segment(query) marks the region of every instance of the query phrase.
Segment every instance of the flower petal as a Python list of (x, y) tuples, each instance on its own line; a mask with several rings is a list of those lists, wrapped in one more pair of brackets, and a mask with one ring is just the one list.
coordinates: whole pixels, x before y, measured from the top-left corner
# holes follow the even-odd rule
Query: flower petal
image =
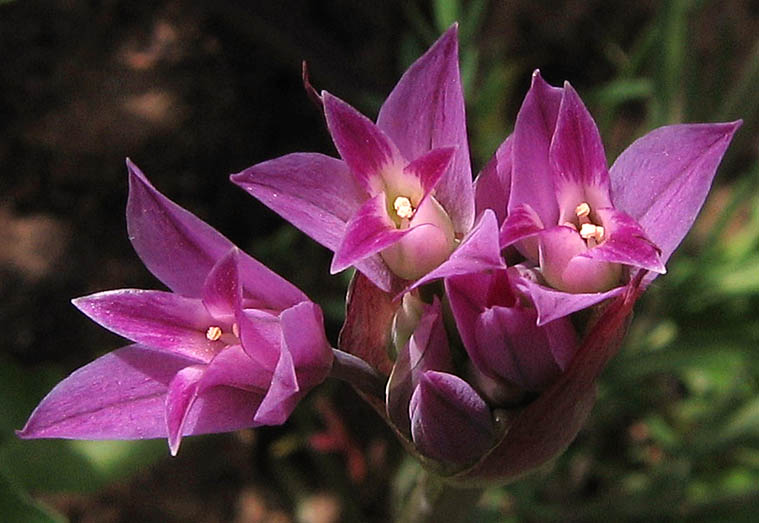
[(663, 127), (655, 130), (636, 141), (619, 156), (610, 170), (612, 194), (615, 206), (633, 217), (641, 226), (650, 240), (661, 249), (661, 262), (665, 263), (691, 227), (705, 199), (719, 164), (734, 134), (741, 124), (740, 120), (735, 122), (714, 124), (686, 124)]
[(513, 170), (509, 208), (509, 212), (519, 204), (529, 204), (545, 224), (558, 224), (558, 208), (554, 188), (553, 173), (549, 160), (549, 149), (556, 125), (563, 90), (546, 84), (537, 69), (533, 74), (532, 83), (518, 114), (514, 129)]
[(582, 202), (588, 202), (593, 210), (598, 207), (610, 207), (609, 188), (610, 184), (605, 154), (600, 134), (592, 117), (576, 92), (569, 83), (565, 83), (554, 136), (550, 148), (549, 157), (554, 173), (554, 185), (561, 215), (557, 223), (562, 223), (575, 217), (574, 212), (577, 205)]
[(346, 224), (366, 198), (364, 191), (359, 185), (344, 161), (316, 153), (296, 153), (260, 163), (230, 177), (231, 181), (242, 188), (313, 239), (333, 251), (337, 249), (343, 236)]
[(415, 444), (422, 453), (440, 461), (461, 464), (470, 462), (483, 455), (494, 442), (495, 431), (490, 411), (487, 405), (472, 387), (459, 377), (444, 372), (426, 371), (422, 375), (411, 399), (409, 409), (412, 436)]
[(239, 250), (235, 247), (215, 264), (209, 273), (204, 284), (203, 295), (203, 303), (209, 312), (215, 319), (224, 321), (230, 324), (234, 323), (242, 302), (238, 271)]
[(270, 386), (259, 407), (255, 414), (254, 421), (259, 424), (268, 425), (278, 425), (284, 423), (292, 412), (300, 399), (305, 392), (300, 389), (297, 375), (290, 352), (283, 346), (279, 360), (272, 376)]
[(333, 360), (333, 353), (325, 334), (323, 315), (320, 308), (312, 302), (303, 302), (281, 312), (280, 317), (283, 343), (290, 355), (297, 374), (297, 380), (300, 388), (306, 391), (323, 382), (329, 373)]
[(398, 230), (388, 216), (387, 211), (385, 193), (381, 192), (376, 196), (365, 202), (347, 225), (345, 235), (334, 256), (330, 270), (332, 274), (339, 272), (361, 260), (377, 253), (400, 240), (413, 229)]
[(436, 186), (441, 177), (446, 171), (450, 164), (455, 152), (455, 147), (446, 147), (434, 149), (418, 157), (404, 168), (404, 173), (413, 174), (419, 179), (422, 188), (426, 197)]
[(663, 274), (666, 270), (660, 258), (659, 249), (646, 237), (645, 233), (639, 224), (627, 214), (612, 208), (596, 209), (596, 214), (600, 217), (605, 229), (606, 239), (599, 245), (584, 252), (581, 256), (603, 261), (636, 267)]
[(486, 209), (494, 210), (499, 226), (503, 223), (506, 217), (511, 188), (511, 183), (513, 163), (513, 147), (514, 139), (512, 134), (500, 145), (491, 159), (478, 175), (474, 182), (475, 192), (475, 207), (477, 217)]
[(174, 377), (169, 385), (166, 397), (166, 421), (169, 446), (172, 457), (177, 454), (183, 433), (184, 424), (188, 414), (198, 394), (198, 385), (204, 373), (205, 365), (193, 365), (180, 370)]
[(477, 223), (462, 241), (458, 248), (441, 265), (418, 280), (403, 292), (407, 292), (436, 279), (500, 268), (505, 266), (501, 257), (498, 239), (498, 228), (494, 211), (487, 209), (479, 218)]
[(535, 263), (539, 260), (538, 239), (534, 237), (544, 229), (544, 225), (539, 216), (529, 204), (522, 204), (514, 207), (509, 213), (501, 228), (500, 235), (500, 244), (502, 249), (517, 243), (519, 249), (527, 259)]
[[(137, 253), (151, 272), (172, 290), (185, 296), (200, 297), (206, 276), (216, 262), (230, 251), (234, 245), (217, 231), (204, 222), (162, 195), (151, 185), (140, 170), (131, 161), (127, 160), (130, 190), (127, 206), (127, 226), (130, 239)], [(306, 299), (305, 295), (297, 288), (246, 254), (240, 253), (240, 276), (246, 296), (261, 305), (273, 308), (283, 308)]]
[(22, 438), (124, 439), (141, 439), (167, 436), (165, 416), (165, 398), (168, 386), (175, 374), (185, 367), (196, 364), (196, 360), (179, 355), (162, 352), (139, 345), (131, 345), (106, 354), (74, 372), (56, 386), (40, 403), (32, 414), (23, 430), (17, 434)]
[(348, 104), (340, 99), (325, 91), (322, 96), (327, 125), (336, 147), (341, 156), (356, 177), (359, 183), (369, 195), (374, 195), (382, 189), (381, 173), (385, 170), (403, 167), (402, 158), (392, 141), (370, 120)]
[(199, 362), (208, 362), (216, 351), (224, 345), (221, 341), (214, 342), (207, 339), (205, 333), (209, 326), (214, 325), (214, 321), (199, 299), (186, 298), (173, 293), (161, 291), (129, 289), (102, 292), (76, 299), (71, 302), (81, 311), (96, 322), (108, 329), (135, 342), (176, 354), (195, 359)]
[(241, 345), (250, 358), (269, 370), (273, 371), (279, 358), (281, 341), (281, 328), (278, 316), (269, 312), (252, 309), (245, 309), (237, 317), (240, 333)]
[(436, 197), (450, 215), (457, 233), (464, 233), (469, 230), (474, 220), (472, 177), (466, 128), (465, 107), (459, 71), (458, 54), (457, 25), (453, 24), (434, 45), (406, 71), (381, 108), (376, 123), (395, 143), (405, 158), (415, 159), (435, 148), (453, 146), (457, 148), (451, 165), (436, 188)]

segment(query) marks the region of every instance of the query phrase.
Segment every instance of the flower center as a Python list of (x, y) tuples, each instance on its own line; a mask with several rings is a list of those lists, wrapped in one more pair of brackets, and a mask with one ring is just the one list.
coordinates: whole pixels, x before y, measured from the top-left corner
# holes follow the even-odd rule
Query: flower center
[(591, 211), (590, 205), (586, 202), (581, 202), (575, 209), (575, 214), (577, 218), (577, 224), (568, 221), (564, 225), (571, 227), (578, 231), (580, 235), (586, 242), (589, 247), (593, 247), (602, 242), (605, 235), (605, 231), (604, 227), (593, 223), (590, 217)]
[(395, 210), (397, 216), (402, 219), (410, 219), (413, 215), (415, 210), (413, 207), (409, 198), (404, 196), (399, 196), (394, 199), (393, 207)]
[(206, 337), (208, 341), (217, 341), (222, 337), (223, 333), (222, 329), (218, 326), (209, 326), (206, 332)]

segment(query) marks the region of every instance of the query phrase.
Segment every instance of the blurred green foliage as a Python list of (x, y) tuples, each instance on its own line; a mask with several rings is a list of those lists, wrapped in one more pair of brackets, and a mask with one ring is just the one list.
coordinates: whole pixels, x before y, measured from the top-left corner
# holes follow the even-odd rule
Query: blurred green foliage
[[(694, 19), (715, 2), (700, 0), (671, 0), (658, 4), (657, 11), (632, 43), (605, 42), (607, 79), (590, 92), (581, 92), (599, 125), (611, 160), (628, 144), (652, 128), (676, 122), (745, 120), (718, 174), (713, 192), (696, 227), (667, 266), (669, 273), (655, 282), (640, 303), (626, 344), (603, 375), (596, 407), (587, 427), (567, 452), (552, 464), (517, 483), (487, 490), (472, 521), (567, 521), (610, 520), (755, 521), (759, 497), (759, 171), (755, 142), (759, 128), (759, 37), (734, 73), (727, 65), (735, 56), (731, 38), (717, 38), (712, 54), (726, 58), (723, 67), (706, 75), (693, 51)], [(62, 521), (60, 517), (27, 495), (63, 491), (92, 492), (143, 469), (167, 453), (165, 441), (125, 442), (18, 441), (13, 435), (39, 400), (64, 375), (60, 369), (35, 369), (33, 374), (5, 360), (0, 365), (0, 499), (3, 521)], [(481, 166), (511, 130), (525, 80), (536, 65), (510, 55), (496, 42), (490, 42), (485, 54), (480, 33), (493, 6), (485, 0), (432, 0), (428, 3), (404, 2), (402, 11), (409, 29), (399, 43), (399, 73), (454, 21), (460, 21), (461, 65), (468, 106), (469, 131), (475, 166)], [(299, 500), (310, 487), (294, 456), (318, 424), (313, 415), (299, 408), (292, 423), (292, 433), (279, 439), (269, 455), (275, 480), (291, 499)], [(258, 254), (305, 289), (316, 284), (297, 269), (316, 247), (285, 225), (275, 235), (255, 246)], [(341, 495), (346, 518), (360, 519), (360, 509), (338, 458), (310, 453), (321, 476)], [(347, 273), (337, 278), (323, 306), (329, 319), (339, 321)], [(366, 100), (382, 100), (381, 93), (366, 93)], [(325, 393), (336, 397), (340, 388), (334, 385)], [(291, 257), (292, 248), (307, 252), (301, 257)]]

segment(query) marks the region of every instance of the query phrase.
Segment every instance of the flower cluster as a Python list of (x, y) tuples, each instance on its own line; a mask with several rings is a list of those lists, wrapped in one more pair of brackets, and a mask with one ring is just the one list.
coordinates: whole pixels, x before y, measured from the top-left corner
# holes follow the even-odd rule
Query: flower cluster
[(217, 232), (158, 193), (130, 162), (130, 195), (127, 213), (131, 241), (148, 268), (174, 292), (126, 290), (106, 292), (74, 300), (74, 305), (97, 322), (134, 342), (74, 372), (44, 399), (20, 434), (24, 437), (125, 438), (166, 437), (174, 454), (182, 436), (284, 422), (302, 396), (330, 374), (348, 380), (365, 393), (405, 444), (424, 464), (455, 480), (509, 480), (540, 465), (568, 446), (594, 404), (594, 381), (619, 346), (636, 299), (664, 267), (699, 213), (722, 157), (740, 122), (674, 125), (657, 129), (633, 143), (609, 168), (599, 132), (587, 108), (569, 83), (553, 88), (536, 70), (512, 132), (473, 182), (458, 59), (457, 28), (452, 27), (408, 69), (381, 108), (376, 123), (327, 91), (317, 95), (340, 159), (316, 153), (296, 153), (260, 163), (232, 176), (232, 181), (333, 252), (332, 273), (355, 266), (338, 351), (326, 341), (320, 311), (303, 293), (239, 250)]

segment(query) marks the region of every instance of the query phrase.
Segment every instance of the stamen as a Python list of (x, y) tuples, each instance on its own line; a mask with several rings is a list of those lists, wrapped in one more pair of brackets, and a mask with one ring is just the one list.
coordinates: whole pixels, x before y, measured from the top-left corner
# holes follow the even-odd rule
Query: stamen
[(240, 337), (239, 327), (237, 323), (233, 323), (232, 328), (233, 335), (238, 338)]
[(585, 223), (581, 225), (580, 235), (583, 239), (587, 240), (591, 238), (595, 238), (597, 233), (597, 226), (589, 223)]
[(414, 213), (414, 209), (408, 197), (402, 196), (398, 196), (394, 201), (393, 206), (395, 210), (398, 217), (404, 219), (408, 219), (412, 217)]
[(578, 218), (583, 218), (589, 216), (591, 209), (588, 203), (584, 202), (582, 202), (576, 207), (575, 212)]
[(596, 226), (595, 232), (594, 234), (594, 238), (597, 243), (599, 243), (603, 240), (605, 231), (603, 226)]
[(217, 326), (209, 326), (206, 332), (206, 338), (210, 341), (218, 341), (221, 337), (223, 333), (221, 328)]

